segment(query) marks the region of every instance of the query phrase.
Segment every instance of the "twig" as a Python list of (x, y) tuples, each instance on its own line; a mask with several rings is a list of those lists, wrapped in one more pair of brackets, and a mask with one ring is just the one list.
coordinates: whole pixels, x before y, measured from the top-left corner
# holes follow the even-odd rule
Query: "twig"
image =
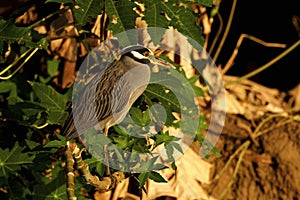
[(38, 25), (42, 22), (43, 22), (57, 14), (61, 13), (69, 9), (71, 7), (67, 6), (63, 8), (58, 10), (59, 11), (56, 11), (41, 19), (27, 27), (29, 29), (30, 29)]
[(238, 170), (243, 159), (244, 155), (250, 144), (250, 141), (246, 141), (246, 142), (238, 148), (241, 149), (241, 152), (238, 159), (236, 166), (234, 170), (233, 175), (230, 181), (227, 185), (225, 189), (223, 190), (221, 194), (218, 198), (219, 199), (223, 199), (226, 194), (234, 182), (234, 180), (236, 177)]
[(216, 34), (209, 50), (209, 54), (210, 56), (213, 51), (218, 40), (218, 37), (219, 39), (221, 33), (223, 29), (223, 20), (221, 15), (220, 14), (219, 12), (217, 15), (219, 20), (220, 26), (219, 24), (219, 28)]
[(105, 192), (111, 190), (116, 187), (116, 185), (120, 182), (125, 179), (125, 173), (123, 172), (115, 172), (111, 175), (108, 177), (104, 177), (100, 179), (99, 178), (98, 176), (95, 176), (90, 173), (88, 164), (87, 164), (83, 161), (81, 156), (81, 152), (78, 147), (76, 147), (73, 152), (75, 160), (75, 162), (77, 165), (78, 170), (85, 180), (87, 184), (91, 185), (96, 190), (100, 192)]
[(70, 144), (70, 142), (68, 142), (67, 145), (66, 156), (67, 162), (66, 166), (67, 165), (66, 173), (67, 177), (67, 195), (69, 200), (77, 200), (77, 197), (75, 195), (74, 188), (75, 184), (74, 179), (74, 174), (73, 169), (74, 161)]
[(228, 22), (225, 29), (224, 33), (219, 45), (213, 58), (213, 61), (216, 62), (221, 50), (222, 50), (222, 48), (229, 32), (233, 18), (234, 14), (237, 1), (238, 0), (233, 0), (233, 2), (232, 6), (228, 20)]
[[(273, 114), (264, 119), (256, 128), (253, 134), (255, 138), (256, 138), (266, 133), (267, 132), (271, 131), (272, 129), (277, 128), (284, 125), (296, 120), (297, 120), (296, 118), (289, 116), (285, 116), (287, 115), (283, 113), (279, 113), (277, 114)], [(262, 128), (264, 124), (265, 124), (272, 119), (277, 117), (281, 117), (288, 118), (284, 121), (276, 124), (275, 127), (268, 128), (264, 130), (261, 131)]]
[(284, 57), (292, 51), (297, 47), (300, 45), (300, 40), (299, 40), (296, 42), (291, 46), (279, 55), (278, 56), (274, 58), (270, 61), (257, 69), (239, 78), (233, 81), (225, 83), (224, 86), (225, 87), (234, 84), (238, 83), (255, 75), (266, 69)]
[(34, 125), (31, 126), (37, 129), (42, 129), (49, 125), (48, 123), (44, 123), (44, 124), (39, 126), (34, 124)]
[(231, 155), (229, 159), (226, 163), (225, 165), (220, 172), (220, 173), (217, 174), (212, 181), (213, 182), (219, 179), (223, 174), (232, 161), (238, 154), (239, 152), (247, 149), (246, 146), (247, 148), (250, 144), (250, 142), (248, 139), (247, 141), (243, 143), (243, 144), (239, 146), (237, 150)]
[[(31, 50), (33, 49), (30, 49), (24, 53), (15, 61), (3, 70), (0, 73), (0, 78), (0, 79), (4, 80), (8, 80), (9, 79), (21, 69), (29, 60), (33, 55), (37, 52), (38, 48), (34, 48), (33, 51)], [(9, 75), (7, 76), (1, 76), (3, 74), (9, 70), (11, 68), (17, 64), (21, 59), (27, 55), (30, 51), (32, 51), (30, 54), (18, 68)]]
[(245, 38), (249, 39), (262, 45), (268, 47), (286, 48), (286, 45), (284, 44), (272, 43), (266, 42), (253, 36), (246, 34), (241, 34), (240, 38), (239, 38), (235, 48), (230, 58), (222, 71), (222, 74), (224, 74), (229, 70), (232, 65), (234, 60), (238, 54), (239, 47), (240, 47), (244, 39)]

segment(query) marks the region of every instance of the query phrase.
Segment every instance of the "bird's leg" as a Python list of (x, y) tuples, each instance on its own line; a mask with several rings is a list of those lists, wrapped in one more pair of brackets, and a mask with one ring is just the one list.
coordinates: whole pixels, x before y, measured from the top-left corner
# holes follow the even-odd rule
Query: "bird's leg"
[[(105, 144), (103, 148), (104, 152), (104, 156), (105, 164), (106, 165), (105, 168), (106, 175), (110, 176), (110, 170), (108, 156), (108, 144)], [(105, 126), (104, 131), (105, 136), (108, 137), (108, 129), (110, 128)]]

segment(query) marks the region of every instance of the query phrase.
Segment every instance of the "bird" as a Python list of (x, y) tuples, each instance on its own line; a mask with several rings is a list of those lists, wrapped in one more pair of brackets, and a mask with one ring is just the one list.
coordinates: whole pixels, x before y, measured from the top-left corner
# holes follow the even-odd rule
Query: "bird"
[(108, 132), (109, 128), (121, 122), (124, 118), (133, 104), (142, 94), (145, 90), (150, 80), (151, 70), (151, 66), (157, 65), (170, 66), (167, 62), (162, 59), (155, 57), (153, 52), (148, 48), (141, 45), (132, 45), (121, 50), (123, 53), (119, 59), (114, 61), (104, 70), (97, 75), (96, 75), (84, 86), (76, 97), (72, 99), (72, 110), (69, 115), (62, 130), (62, 134), (69, 140), (79, 137), (86, 130), (92, 127), (97, 127), (97, 129), (103, 130), (105, 136), (108, 136)]

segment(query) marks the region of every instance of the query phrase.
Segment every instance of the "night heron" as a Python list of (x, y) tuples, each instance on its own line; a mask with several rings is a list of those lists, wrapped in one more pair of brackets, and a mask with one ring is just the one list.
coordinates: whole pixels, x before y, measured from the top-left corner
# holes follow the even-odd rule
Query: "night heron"
[(104, 133), (107, 137), (109, 128), (121, 122), (124, 118), (132, 105), (145, 90), (150, 79), (151, 69), (150, 67), (154, 65), (158, 65), (174, 67), (161, 59), (155, 57), (151, 50), (145, 47), (138, 45), (133, 45), (122, 50), (123, 53), (119, 59), (113, 62), (102, 72), (98, 75), (94, 76), (84, 88), (78, 97), (74, 98), (72, 103), (73, 108), (67, 120), (63, 129), (63, 134), (69, 139), (77, 138), (84, 130), (93, 127), (98, 126), (98, 129), (104, 130)]

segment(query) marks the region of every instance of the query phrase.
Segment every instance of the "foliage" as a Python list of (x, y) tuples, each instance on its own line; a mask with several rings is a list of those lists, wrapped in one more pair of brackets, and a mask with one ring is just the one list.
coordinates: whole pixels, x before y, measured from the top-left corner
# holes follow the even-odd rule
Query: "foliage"
[[(72, 89), (64, 94), (52, 87), (51, 82), (59, 68), (59, 61), (51, 55), (45, 54), (49, 47), (48, 35), (39, 33), (34, 30), (35, 26), (56, 16), (67, 8), (71, 8), (74, 19), (73, 24), (79, 32), (78, 41), (84, 43), (86, 39), (84, 34), (87, 25), (93, 22), (97, 16), (105, 10), (111, 22), (107, 27), (115, 34), (135, 27), (135, 19), (139, 16), (134, 10), (138, 5), (132, 1), (122, 0), (118, 1), (108, 0), (104, 3), (100, 0), (47, 0), (46, 4), (55, 5), (57, 9), (43, 19), (28, 26), (15, 26), (15, 13), (22, 12), (22, 8), (13, 13), (0, 18), (0, 56), (1, 70), (0, 77), (4, 74), (13, 75), (9, 80), (0, 81), (0, 189), (0, 199), (66, 199), (66, 186), (62, 168), (60, 164), (64, 163), (62, 149), (66, 143), (66, 139), (59, 133), (68, 115), (68, 103), (71, 99)], [(193, 10), (189, 7), (189, 3), (198, 3), (208, 6), (212, 6), (212, 0), (192, 1), (167, 1), (142, 0), (138, 2), (145, 4), (144, 18), (149, 26), (166, 28), (172, 26), (201, 44), (203, 40), (201, 33), (201, 27), (196, 25)], [(157, 125), (166, 120), (165, 125), (177, 127), (172, 112), (180, 112), (180, 107), (173, 92), (165, 93), (166, 87), (153, 84), (148, 86), (147, 90), (130, 111), (132, 120), (139, 126), (145, 127), (145, 133), (149, 130), (147, 125), (155, 125), (147, 108), (159, 103), (165, 108), (166, 113), (157, 112), (155, 116)], [(151, 149), (163, 144), (166, 148), (169, 160), (174, 168), (176, 168), (172, 155), (175, 150), (183, 153), (181, 147), (176, 143), (178, 139), (167, 132), (162, 132), (150, 138), (156, 141), (155, 147), (144, 145), (148, 142), (145, 137), (136, 137), (134, 128), (127, 130), (115, 127), (110, 137), (115, 144), (122, 149), (129, 149), (135, 152), (151, 152)], [(166, 181), (156, 171), (165, 167), (155, 163), (157, 156), (152, 159), (144, 162), (139, 177), (139, 186), (142, 187), (148, 178), (158, 182)], [(84, 160), (89, 164), (92, 171), (101, 175), (104, 173), (104, 166), (89, 154), (87, 153)], [(82, 193), (81, 187), (85, 187), (85, 196), (92, 189), (80, 180), (82, 179), (76, 178), (76, 194)], [(199, 77), (195, 76), (188, 80), (196, 95), (203, 95), (202, 91), (194, 84)], [(44, 57), (46, 61), (42, 64), (46, 67), (46, 72), (42, 73), (40, 57)], [(204, 124), (194, 124), (193, 126), (199, 131), (206, 128)], [(28, 55), (34, 49), (39, 49), (37, 55)], [(153, 37), (153, 41), (157, 43), (156, 33), (149, 33)], [(13, 62), (7, 54), (16, 55)], [(22, 71), (16, 73), (23, 64), (25, 64)], [(61, 2), (66, 8), (58, 8)], [(160, 108), (154, 106), (152, 112)], [(141, 160), (136, 157), (135, 164)], [(117, 23), (112, 23), (113, 19)]]

